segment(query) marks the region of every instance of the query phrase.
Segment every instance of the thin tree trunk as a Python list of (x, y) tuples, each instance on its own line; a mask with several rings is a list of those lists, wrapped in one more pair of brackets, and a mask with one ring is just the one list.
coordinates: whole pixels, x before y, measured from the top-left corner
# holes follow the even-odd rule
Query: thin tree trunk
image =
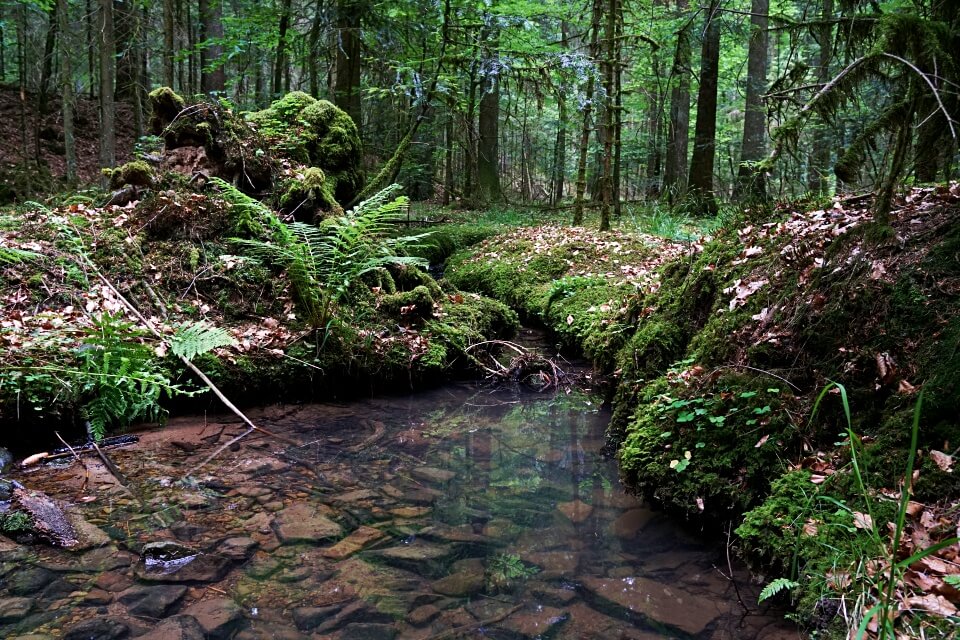
[[(578, 226), (583, 224), (583, 208), (586, 185), (587, 162), (589, 139), (592, 122), (591, 118), (593, 105), (595, 79), (593, 73), (588, 78), (585, 90), (585, 99), (586, 103), (583, 109), (583, 121), (578, 152), (578, 164), (573, 224)], [(598, 48), (603, 6), (603, 0), (594, 0), (592, 9), (590, 42), (589, 49), (591, 58), (595, 63), (599, 56)]]
[(453, 152), (454, 152), (454, 122), (453, 113), (454, 105), (450, 105), (450, 112), (445, 123), (444, 134), (444, 168), (442, 204), (445, 206), (450, 204), (454, 185)]
[(56, 52), (56, 43), (59, 23), (58, 18), (59, 4), (55, 4), (48, 15), (48, 27), (46, 32), (38, 94), (38, 112), (37, 116), (39, 128), (40, 118), (48, 112), (50, 83), (53, 73), (53, 65)]
[[(616, 39), (614, 51), (614, 128), (612, 181), (613, 215), (619, 219), (622, 214), (621, 181), (622, 136), (623, 116), (622, 76), (623, 70), (622, 56), (623, 30), (624, 25), (622, 0), (618, 0), (617, 4), (616, 25), (615, 33)], [(658, 133), (656, 155), (659, 159), (659, 134)], [(659, 160), (657, 162), (659, 175)]]
[(197, 80), (198, 76), (196, 49), (197, 44), (197, 40), (194, 22), (191, 16), (191, 4), (190, 0), (184, 0), (183, 4), (185, 13), (185, 20), (184, 24), (187, 35), (187, 43), (189, 52), (187, 64), (187, 70), (188, 80), (187, 91), (191, 94), (197, 93), (198, 84)]
[(173, 89), (174, 87), (174, 73), (175, 31), (174, 8), (174, 0), (163, 0), (163, 49), (162, 53), (163, 73), (163, 84)]
[(698, 96), (693, 155), (690, 162), (689, 188), (694, 206), (703, 207), (703, 212), (712, 215), (718, 211), (714, 193), (713, 179), (715, 156), (717, 101), (720, 39), (719, 3), (714, 0), (707, 15), (703, 39), (701, 57), (700, 85)]
[(222, 0), (198, 0), (199, 24), (201, 92), (205, 94), (216, 93), (222, 93), (225, 89), (225, 74), (221, 60), (223, 49), (221, 41), (223, 37), (222, 12)]
[(499, 70), (498, 35), (495, 28), (486, 27), (481, 37), (482, 42), (481, 93), (479, 104), (478, 138), (478, 183), (481, 201), (489, 203), (502, 200), (499, 165), (500, 68)]
[(114, 32), (113, 0), (100, 0), (99, 14), (100, 84), (100, 153), (99, 158), (101, 167), (109, 168), (115, 166), (116, 160), (115, 104), (114, 100), (116, 64)]
[(96, 13), (94, 9), (93, 0), (85, 0), (85, 18), (87, 51), (88, 75), (89, 79), (88, 90), (89, 99), (93, 100), (96, 96), (96, 87), (97, 69), (95, 61), (95, 49), (96, 51), (94, 32), (94, 22)]
[[(691, 55), (689, 37), (691, 25), (689, 23), (678, 31), (674, 59), (671, 71), (670, 117), (668, 127), (663, 187), (667, 194), (668, 202), (672, 203), (685, 194), (686, 185), (690, 105), (690, 59)], [(678, 0), (678, 9), (682, 11), (686, 9), (686, 0)]]
[[(808, 180), (808, 188), (813, 193), (820, 194), (830, 185), (826, 177), (830, 174), (832, 137), (830, 129), (826, 123), (819, 123), (814, 131)], [(827, 84), (831, 79), (830, 63), (832, 58), (832, 46), (833, 32), (832, 25), (834, 0), (823, 0), (821, 16), (821, 25), (816, 29), (815, 33), (819, 48), (817, 63), (817, 81), (821, 87)]]
[(336, 69), (333, 91), (335, 104), (340, 107), (350, 115), (362, 136), (361, 89), (361, 57), (360, 16), (362, 12), (361, 3), (356, 0), (337, 0), (337, 43), (335, 63)]
[(766, 199), (765, 176), (756, 164), (766, 156), (765, 132), (766, 116), (762, 96), (766, 89), (768, 53), (768, 22), (769, 0), (752, 0), (751, 17), (751, 38), (748, 51), (748, 63), (743, 134), (740, 161), (734, 195), (736, 199), (761, 201)]
[(566, 102), (562, 89), (557, 92), (558, 114), (558, 124), (554, 152), (554, 161), (552, 185), (550, 202), (554, 207), (562, 201), (564, 190), (566, 155), (566, 137), (567, 125)]
[(0, 83), (5, 82), (6, 70), (6, 58), (5, 31), (4, 27), (5, 23), (4, 18), (4, 7), (0, 4)]
[(283, 0), (279, 22), (278, 39), (272, 85), (271, 90), (274, 98), (280, 97), (283, 89), (283, 81), (287, 65), (287, 44), (286, 39), (289, 26), (291, 10), (291, 0)]
[(27, 115), (28, 111), (27, 102), (26, 38), (27, 24), (27, 10), (26, 3), (21, 3), (17, 25), (17, 53), (20, 114), (21, 146), (21, 157), (24, 162), (29, 158), (29, 135)]
[(74, 133), (73, 82), (72, 55), (67, 39), (69, 32), (68, 0), (57, 0), (57, 10), (59, 30), (61, 34), (59, 46), (64, 141), (65, 155), (65, 178), (68, 183), (74, 183), (77, 177), (77, 166), (76, 149)]
[[(189, 91), (189, 83), (188, 78), (189, 68), (183, 56), (177, 56), (177, 73), (179, 85), (178, 90), (182, 92)], [(184, 40), (184, 29), (190, 27), (185, 27), (184, 5), (187, 0), (175, 0), (176, 4), (176, 24), (180, 35), (177, 45), (181, 47)]]
[(614, 78), (616, 65), (616, 27), (618, 11), (618, 0), (608, 0), (607, 11), (604, 33), (604, 83), (603, 146), (601, 186), (601, 205), (599, 231), (606, 231), (610, 228), (613, 191), (614, 112), (615, 108), (615, 82)]
[(315, 98), (319, 98), (320, 92), (319, 66), (318, 61), (320, 54), (320, 41), (323, 10), (322, 12), (323, 0), (317, 0), (309, 34), (309, 50), (307, 55), (310, 95)]

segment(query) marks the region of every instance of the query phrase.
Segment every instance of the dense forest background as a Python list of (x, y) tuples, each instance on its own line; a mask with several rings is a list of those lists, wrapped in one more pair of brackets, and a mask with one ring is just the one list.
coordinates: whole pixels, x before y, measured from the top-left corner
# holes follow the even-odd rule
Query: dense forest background
[[(383, 0), (228, 0), (5, 0), (0, 3), (0, 84), (13, 88), (3, 103), (6, 130), (2, 182), (5, 199), (23, 198), (51, 184), (45, 171), (71, 181), (96, 150), (99, 167), (115, 166), (118, 154), (147, 153), (159, 142), (149, 136), (147, 93), (163, 84), (184, 95), (211, 94), (240, 110), (259, 109), (292, 90), (331, 100), (354, 117), (363, 138), (368, 180), (400, 180), (413, 198), (478, 205), (505, 200), (569, 208), (579, 223), (585, 207), (598, 207), (604, 228), (624, 201), (664, 200), (697, 213), (716, 212), (717, 201), (793, 197), (862, 188), (877, 191), (881, 213), (903, 178), (930, 181), (950, 179), (956, 170), (957, 54), (960, 49), (960, 3), (956, 0), (873, 1), (711, 0), (703, 5), (685, 0)], [(77, 128), (99, 131), (99, 150), (76, 145)]]

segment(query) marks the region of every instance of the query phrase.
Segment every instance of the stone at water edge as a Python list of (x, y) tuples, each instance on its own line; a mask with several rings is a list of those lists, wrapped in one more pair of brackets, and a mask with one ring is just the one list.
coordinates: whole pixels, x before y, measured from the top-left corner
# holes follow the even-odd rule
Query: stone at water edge
[(622, 617), (637, 616), (645, 620), (673, 627), (691, 635), (698, 635), (717, 617), (725, 612), (715, 603), (684, 590), (641, 577), (631, 577), (615, 579), (607, 578), (583, 577), (580, 582), (584, 593), (594, 604), (595, 608), (606, 609)]
[(62, 637), (62, 640), (89, 640), (94, 637), (98, 640), (119, 640), (128, 637), (130, 629), (126, 623), (119, 619), (108, 617), (97, 617), (82, 621), (68, 628)]
[(379, 551), (369, 552), (372, 556), (390, 565), (426, 576), (441, 577), (445, 572), (445, 566), (447, 562), (453, 555), (455, 550), (450, 546), (425, 543), (416, 540), (409, 544), (404, 544)]
[(238, 604), (227, 598), (215, 598), (199, 601), (189, 606), (183, 613), (196, 619), (206, 638), (210, 640), (225, 640), (230, 637), (243, 622), (243, 612)]
[(557, 509), (568, 519), (575, 524), (583, 523), (593, 512), (592, 506), (579, 500), (575, 500), (570, 502), (562, 502), (557, 504)]
[(611, 525), (611, 532), (617, 537), (621, 539), (633, 539), (657, 514), (646, 508), (639, 508), (627, 511), (620, 515)]
[(297, 503), (278, 512), (272, 522), (271, 526), (280, 542), (286, 545), (298, 543), (310, 543), (317, 544), (329, 539), (339, 537), (342, 532), (342, 526), (320, 513), (318, 509), (307, 504)]
[(144, 635), (138, 636), (138, 640), (205, 640), (206, 636), (203, 629), (196, 619), (188, 615), (178, 615), (173, 617), (162, 620), (159, 624)]
[(239, 562), (249, 559), (259, 546), (258, 542), (249, 537), (243, 536), (237, 536), (224, 539), (210, 546), (207, 551), (216, 553), (231, 560)]
[(558, 608), (540, 605), (526, 607), (512, 614), (503, 621), (496, 623), (496, 627), (513, 632), (524, 638), (549, 638), (559, 631), (560, 626), (564, 624), (569, 618), (569, 614)]
[(332, 616), (342, 608), (342, 604), (322, 607), (303, 607), (295, 608), (292, 613), (294, 621), (298, 629), (302, 631), (310, 631)]
[(128, 610), (132, 615), (158, 619), (175, 609), (186, 593), (187, 587), (180, 585), (157, 585), (155, 586), (134, 586), (119, 594), (118, 599), (121, 603), (127, 606)]

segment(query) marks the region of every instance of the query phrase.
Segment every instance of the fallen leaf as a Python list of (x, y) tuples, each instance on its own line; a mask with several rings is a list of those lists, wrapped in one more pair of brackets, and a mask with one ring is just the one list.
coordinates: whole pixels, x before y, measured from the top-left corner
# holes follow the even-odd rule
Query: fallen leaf
[(942, 596), (931, 594), (927, 594), (922, 596), (915, 596), (905, 599), (905, 602), (909, 607), (922, 609), (932, 613), (946, 617), (955, 616), (958, 612), (957, 608)]
[(952, 472), (953, 459), (951, 455), (935, 450), (931, 450), (929, 453), (931, 460), (943, 471), (948, 473)]
[(767, 434), (760, 438), (760, 440), (755, 444), (755, 448), (759, 448), (760, 447), (767, 442), (770, 436)]
[(859, 529), (872, 530), (873, 528), (873, 521), (870, 515), (859, 512), (853, 512), (853, 522), (855, 527)]

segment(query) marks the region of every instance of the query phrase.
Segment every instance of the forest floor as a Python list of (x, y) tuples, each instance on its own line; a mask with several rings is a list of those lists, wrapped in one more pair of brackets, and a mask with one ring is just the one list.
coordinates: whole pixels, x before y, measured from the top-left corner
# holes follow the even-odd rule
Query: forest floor
[[(8, 200), (11, 195), (23, 201), (37, 193), (51, 193), (50, 176), (59, 181), (65, 174), (63, 120), (61, 111), (55, 107), (60, 103), (53, 95), (50, 101), (51, 110), (41, 116), (36, 104), (37, 96), (29, 93), (22, 95), (16, 87), (0, 86), (0, 140), (4, 141), (0, 148), (0, 201)], [(79, 184), (97, 183), (100, 175), (98, 101), (81, 96), (76, 102), (74, 129), (76, 141)], [(123, 163), (131, 159), (136, 139), (130, 105), (118, 103), (117, 130), (118, 162)]]

